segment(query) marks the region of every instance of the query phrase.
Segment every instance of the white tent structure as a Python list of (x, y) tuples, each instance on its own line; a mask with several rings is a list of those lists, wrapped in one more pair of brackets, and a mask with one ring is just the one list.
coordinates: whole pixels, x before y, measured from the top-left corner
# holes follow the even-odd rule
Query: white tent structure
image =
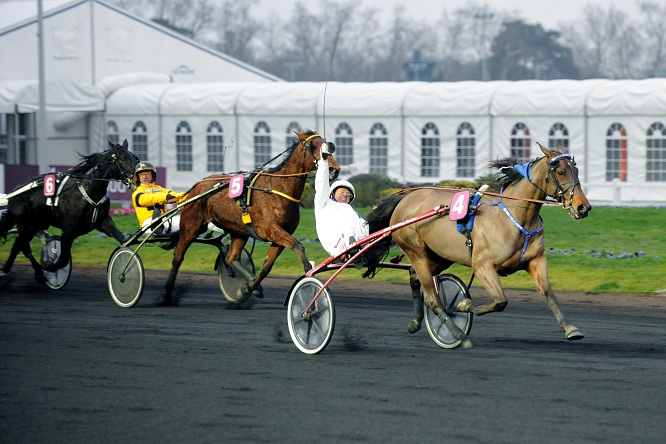
[[(120, 89), (109, 95), (104, 116), (107, 126), (117, 127), (121, 137), (133, 140), (136, 123), (142, 122), (138, 140), (147, 139), (147, 158), (170, 170), (170, 187), (185, 188), (214, 171), (250, 171), (284, 150), (293, 138), (293, 128), (308, 128), (316, 130), (337, 145), (336, 157), (343, 166), (342, 176), (377, 172), (402, 182), (433, 183), (445, 180), (474, 179), (489, 173), (486, 165), (490, 160), (513, 155), (522, 163), (542, 155), (536, 143), (553, 147), (560, 143), (575, 157), (581, 172), (580, 179), (587, 194), (594, 203), (636, 205), (666, 205), (666, 79), (643, 80), (570, 80), (499, 82), (403, 83), (284, 83), (224, 82), (139, 85)], [(222, 164), (219, 154), (220, 140), (227, 147)]]

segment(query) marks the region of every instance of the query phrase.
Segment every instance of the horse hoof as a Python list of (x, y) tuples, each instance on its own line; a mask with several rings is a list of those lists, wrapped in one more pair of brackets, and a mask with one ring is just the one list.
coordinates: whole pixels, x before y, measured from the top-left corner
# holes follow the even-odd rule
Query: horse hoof
[(421, 329), (421, 322), (415, 319), (412, 319), (409, 324), (408, 326), (408, 330), (410, 334), (413, 334), (417, 332)]
[(37, 283), (41, 285), (46, 283), (46, 277), (42, 274), (43, 275), (37, 274), (35, 274), (35, 279)]
[(471, 312), (472, 306), (472, 302), (470, 298), (464, 298), (456, 307), (457, 311), (462, 312)]
[(463, 348), (471, 348), (475, 347), (476, 344), (469, 338), (467, 338), (463, 340), (461, 345), (462, 345)]
[(252, 291), (252, 296), (253, 296), (259, 299), (264, 299), (263, 288), (259, 287)]
[(566, 339), (572, 341), (572, 340), (576, 340), (583, 339), (584, 335), (575, 327), (572, 326), (565, 329)]
[(2, 278), (6, 276), (7, 276), (7, 272), (6, 274), (5, 271), (1, 269), (0, 270), (0, 278)]

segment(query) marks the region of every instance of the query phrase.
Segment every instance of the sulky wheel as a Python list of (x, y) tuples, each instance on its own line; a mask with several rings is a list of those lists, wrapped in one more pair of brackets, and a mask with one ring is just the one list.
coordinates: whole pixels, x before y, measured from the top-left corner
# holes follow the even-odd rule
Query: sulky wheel
[[(69, 280), (72, 269), (72, 259), (70, 254), (69, 260), (66, 266), (53, 272), (42, 270), (46, 279), (46, 285), (50, 288), (56, 290), (63, 288)], [(41, 253), (41, 264), (47, 262), (54, 263), (61, 254), (61, 237), (57, 235), (52, 236), (45, 233), (43, 240), (43, 245)]]
[[(224, 262), (224, 257), (220, 256), (220, 262), (218, 266), (218, 279), (220, 288), (223, 295), (229, 302), (240, 304), (244, 303), (252, 295), (249, 295), (244, 299), (237, 296), (242, 292), (238, 291), (243, 287), (246, 286), (247, 282), (243, 277), (226, 266)], [(255, 270), (253, 261), (246, 249), (243, 249), (239, 259), (240, 264), (249, 272), (253, 278), (255, 275)]]
[[(461, 301), (465, 298), (470, 298), (468, 290), (466, 286), (457, 276), (449, 274), (443, 274), (438, 276), (439, 296), (451, 320), (467, 335), (471, 331), (473, 314), (464, 312), (457, 312), (456, 308)], [(451, 349), (456, 348), (461, 345), (461, 341), (452, 336), (448, 329), (442, 323), (441, 319), (436, 315), (426, 306), (425, 308), (426, 314), (425, 318), (427, 331), (434, 342), (439, 346), (446, 349)]]
[(137, 303), (141, 296), (143, 291), (145, 279), (144, 267), (140, 258), (130, 247), (119, 247), (113, 252), (108, 265), (108, 274), (107, 278), (109, 291), (115, 303), (121, 307), (132, 307)]
[(314, 277), (304, 277), (294, 285), (290, 293), (287, 314), (289, 330), (292, 340), (299, 350), (306, 354), (317, 354), (324, 350), (330, 341), (333, 333), (335, 321), (335, 313), (333, 301), (328, 288), (324, 289), (315, 302), (309, 313), (304, 315), (305, 311), (312, 301), (314, 297), (323, 287), (322, 283)]

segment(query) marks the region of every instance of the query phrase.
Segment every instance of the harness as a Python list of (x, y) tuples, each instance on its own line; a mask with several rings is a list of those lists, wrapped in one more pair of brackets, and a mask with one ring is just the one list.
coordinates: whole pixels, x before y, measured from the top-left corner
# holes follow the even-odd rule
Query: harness
[(489, 202), (488, 205), (495, 206), (499, 206), (513, 224), (525, 235), (525, 239), (521, 253), (519, 264), (522, 266), (525, 252), (529, 242), (531, 238), (535, 235), (539, 233), (543, 230), (543, 219), (539, 214), (539, 217), (541, 224), (536, 230), (531, 231), (527, 231), (514, 217), (502, 202), (502, 197), (503, 189), (500, 189), (500, 195), (499, 200), (494, 202)]

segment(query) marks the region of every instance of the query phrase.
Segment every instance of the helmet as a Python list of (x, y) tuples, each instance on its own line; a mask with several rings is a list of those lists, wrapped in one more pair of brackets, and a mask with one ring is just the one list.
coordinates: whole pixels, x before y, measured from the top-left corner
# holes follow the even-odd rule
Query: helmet
[(345, 180), (336, 180), (331, 186), (331, 191), (330, 195), (332, 198), (334, 194), (337, 189), (341, 187), (346, 188), (350, 191), (351, 191), (351, 197), (349, 203), (351, 204), (355, 198), (355, 189), (354, 187), (349, 181)]
[(137, 165), (134, 172), (134, 176), (138, 184), (139, 180), (138, 179), (138, 175), (140, 172), (147, 171), (151, 171), (152, 173), (152, 182), (156, 181), (157, 175), (157, 171), (155, 167), (152, 163), (146, 161), (142, 161), (137, 164)]

